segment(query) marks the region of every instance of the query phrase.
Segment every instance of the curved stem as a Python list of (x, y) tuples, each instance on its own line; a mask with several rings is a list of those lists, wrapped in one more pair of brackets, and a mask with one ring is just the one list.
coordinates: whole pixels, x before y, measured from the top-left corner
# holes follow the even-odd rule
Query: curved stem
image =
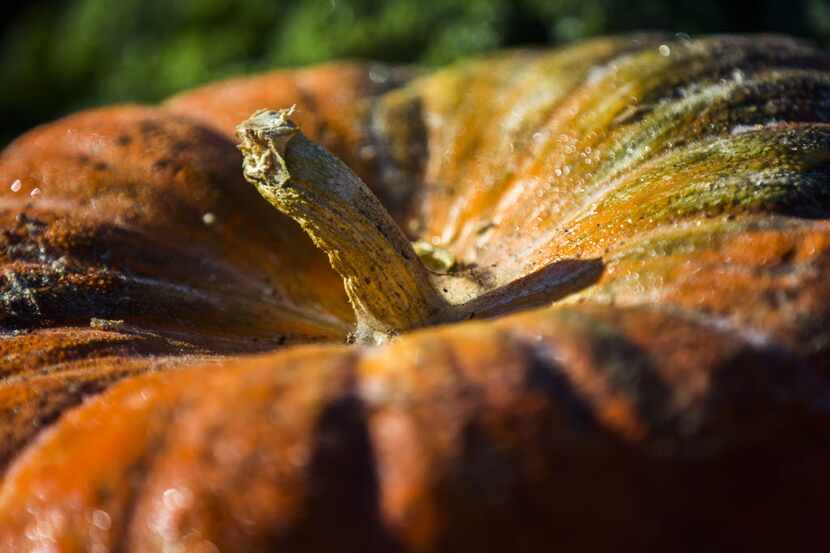
[(293, 110), (260, 110), (238, 126), (239, 148), (244, 155), (243, 170), (245, 178), (276, 208), (298, 222), (318, 247), (327, 253), (332, 266), (342, 277), (348, 298), (354, 309), (357, 321), (356, 339), (365, 342), (379, 342), (399, 332), (444, 320), (451, 310), (448, 304), (436, 291), (430, 282), (429, 274), (407, 239), (386, 210), (365, 184), (342, 162), (319, 145), (307, 139), (289, 118)]

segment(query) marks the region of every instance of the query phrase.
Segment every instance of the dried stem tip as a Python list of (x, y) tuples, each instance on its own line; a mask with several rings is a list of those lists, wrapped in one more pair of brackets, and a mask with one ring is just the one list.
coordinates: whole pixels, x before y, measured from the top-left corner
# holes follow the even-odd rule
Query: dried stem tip
[(346, 165), (322, 147), (306, 138), (289, 118), (294, 108), (286, 110), (260, 110), (238, 126), (239, 148), (244, 155), (243, 169), (245, 178), (277, 209), (297, 221), (318, 247), (327, 253), (332, 267), (340, 274), (357, 319), (356, 337), (363, 342), (378, 342), (393, 334), (439, 321), (447, 314), (448, 306), (430, 283), (429, 275), (410, 243), (374, 194)]

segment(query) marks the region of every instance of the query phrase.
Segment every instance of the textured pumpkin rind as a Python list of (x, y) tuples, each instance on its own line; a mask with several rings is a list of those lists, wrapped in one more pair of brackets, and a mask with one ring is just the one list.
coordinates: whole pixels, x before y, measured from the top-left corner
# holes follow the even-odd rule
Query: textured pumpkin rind
[[(830, 497), (826, 469), (830, 396), (827, 328), (830, 290), (822, 277), (830, 260), (827, 222), (827, 55), (790, 39), (724, 37), (663, 43), (659, 36), (595, 40), (562, 52), (515, 52), (451, 68), (380, 96), (368, 68), (355, 65), (230, 82), (176, 98), (161, 108), (114, 108), (78, 115), (21, 137), (0, 160), (1, 179), (23, 181), (23, 193), (4, 192), (3, 324), (30, 333), (4, 338), (3, 434), (10, 437), (3, 457), (10, 465), (0, 491), (0, 547), (21, 552), (48, 545), (62, 551), (110, 550), (267, 551), (278, 549), (379, 551), (546, 550), (552, 545), (582, 551), (726, 549), (801, 550), (820, 540)], [(603, 267), (590, 286), (546, 308), (499, 318), (417, 331), (376, 349), (307, 344), (252, 358), (235, 355), (272, 349), (283, 341), (340, 340), (353, 322), (336, 275), (297, 228), (263, 203), (241, 180), (228, 124), (271, 102), (305, 107), (334, 131), (316, 136), (369, 182), (412, 236), (430, 239), (479, 271), (481, 282), (509, 306), (545, 304), (525, 283), (578, 273), (579, 263)], [(345, 98), (326, 105), (332, 86)], [(106, 391), (112, 381), (144, 372)], [(19, 200), (36, 185), (42, 194)], [(277, 299), (261, 300), (270, 286)]]
[[(512, 317), (494, 325), (482, 323), (418, 332), (381, 349), (297, 348), (276, 355), (132, 379), (64, 417), (18, 460), (7, 476), (0, 499), (8, 550), (24, 546), (33, 522), (51, 530), (68, 552), (94, 544), (140, 550), (210, 543), (223, 550), (249, 551), (301, 545), (321, 550), (336, 546), (350, 550), (445, 550), (466, 544), (483, 548), (533, 550), (549, 540), (573, 539), (591, 550), (664, 545), (693, 551), (701, 542), (740, 540), (760, 546), (806, 543), (822, 515), (828, 491), (822, 480), (823, 418), (808, 405), (821, 399), (814, 373), (776, 348), (747, 345), (738, 334), (653, 309), (584, 306)], [(756, 543), (757, 522), (774, 514), (776, 525)], [(106, 533), (94, 525), (98, 511), (106, 512), (111, 521)], [(699, 531), (715, 532), (722, 516), (731, 522), (713, 537), (695, 537)], [(497, 530), (483, 535), (480, 526), (499, 523)], [(84, 479), (77, 479), (78, 466), (85, 467)]]

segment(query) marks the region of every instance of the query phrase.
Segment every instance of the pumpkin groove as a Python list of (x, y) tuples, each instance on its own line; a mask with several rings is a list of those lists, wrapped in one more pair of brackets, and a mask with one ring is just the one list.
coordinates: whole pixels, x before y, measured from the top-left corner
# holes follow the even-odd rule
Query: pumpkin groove
[[(0, 378), (0, 551), (384, 551), (593, 551), (807, 550), (822, 542), (830, 498), (828, 425), (830, 421), (829, 285), (830, 96), (827, 54), (796, 40), (767, 36), (669, 40), (659, 34), (593, 40), (560, 50), (499, 53), (430, 73), (371, 64), (345, 63), (234, 80), (179, 95), (157, 107), (123, 106), (90, 110), (28, 132), (0, 156), (0, 183), (21, 182), (21, 190), (0, 189)], [(243, 178), (233, 128), (257, 110), (297, 104), (296, 123), (364, 181), (410, 240), (425, 240), (449, 255), (478, 280), (475, 300), (490, 307), (487, 318), (408, 331), (382, 346), (342, 345), (357, 322), (338, 274), (299, 226), (266, 203)]]

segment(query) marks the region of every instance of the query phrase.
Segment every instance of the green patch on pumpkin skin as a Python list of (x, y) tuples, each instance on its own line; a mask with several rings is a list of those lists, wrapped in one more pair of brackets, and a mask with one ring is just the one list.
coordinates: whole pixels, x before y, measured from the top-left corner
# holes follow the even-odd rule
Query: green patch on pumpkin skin
[(456, 265), (456, 259), (448, 250), (436, 246), (424, 240), (419, 240), (412, 243), (413, 249), (426, 267), (432, 271), (443, 274), (451, 272)]
[(651, 215), (660, 221), (700, 214), (710, 216), (722, 214), (738, 214), (757, 211), (776, 212), (809, 211), (813, 213), (826, 212), (830, 204), (830, 193), (824, 185), (829, 171), (826, 148), (829, 137), (825, 131), (817, 137), (799, 137), (798, 142), (791, 142), (793, 136), (787, 132), (758, 130), (725, 140), (718, 145), (719, 151), (701, 162), (714, 165), (721, 162), (722, 166), (703, 181), (693, 181), (677, 194), (673, 195)]
[[(595, 206), (594, 211), (601, 213), (620, 212), (620, 218), (598, 223), (597, 231), (618, 231), (623, 227), (635, 225), (652, 228), (698, 217), (707, 218), (757, 212), (797, 213), (813, 215), (830, 210), (830, 192), (824, 184), (830, 171), (825, 146), (830, 136), (816, 127), (816, 132), (795, 142), (789, 131), (764, 129), (726, 138), (716, 138), (659, 156), (642, 167), (638, 177), (632, 175), (630, 182), (622, 183)], [(593, 232), (574, 236), (571, 245), (577, 245), (593, 239)], [(581, 222), (588, 224), (592, 214), (586, 214)]]

